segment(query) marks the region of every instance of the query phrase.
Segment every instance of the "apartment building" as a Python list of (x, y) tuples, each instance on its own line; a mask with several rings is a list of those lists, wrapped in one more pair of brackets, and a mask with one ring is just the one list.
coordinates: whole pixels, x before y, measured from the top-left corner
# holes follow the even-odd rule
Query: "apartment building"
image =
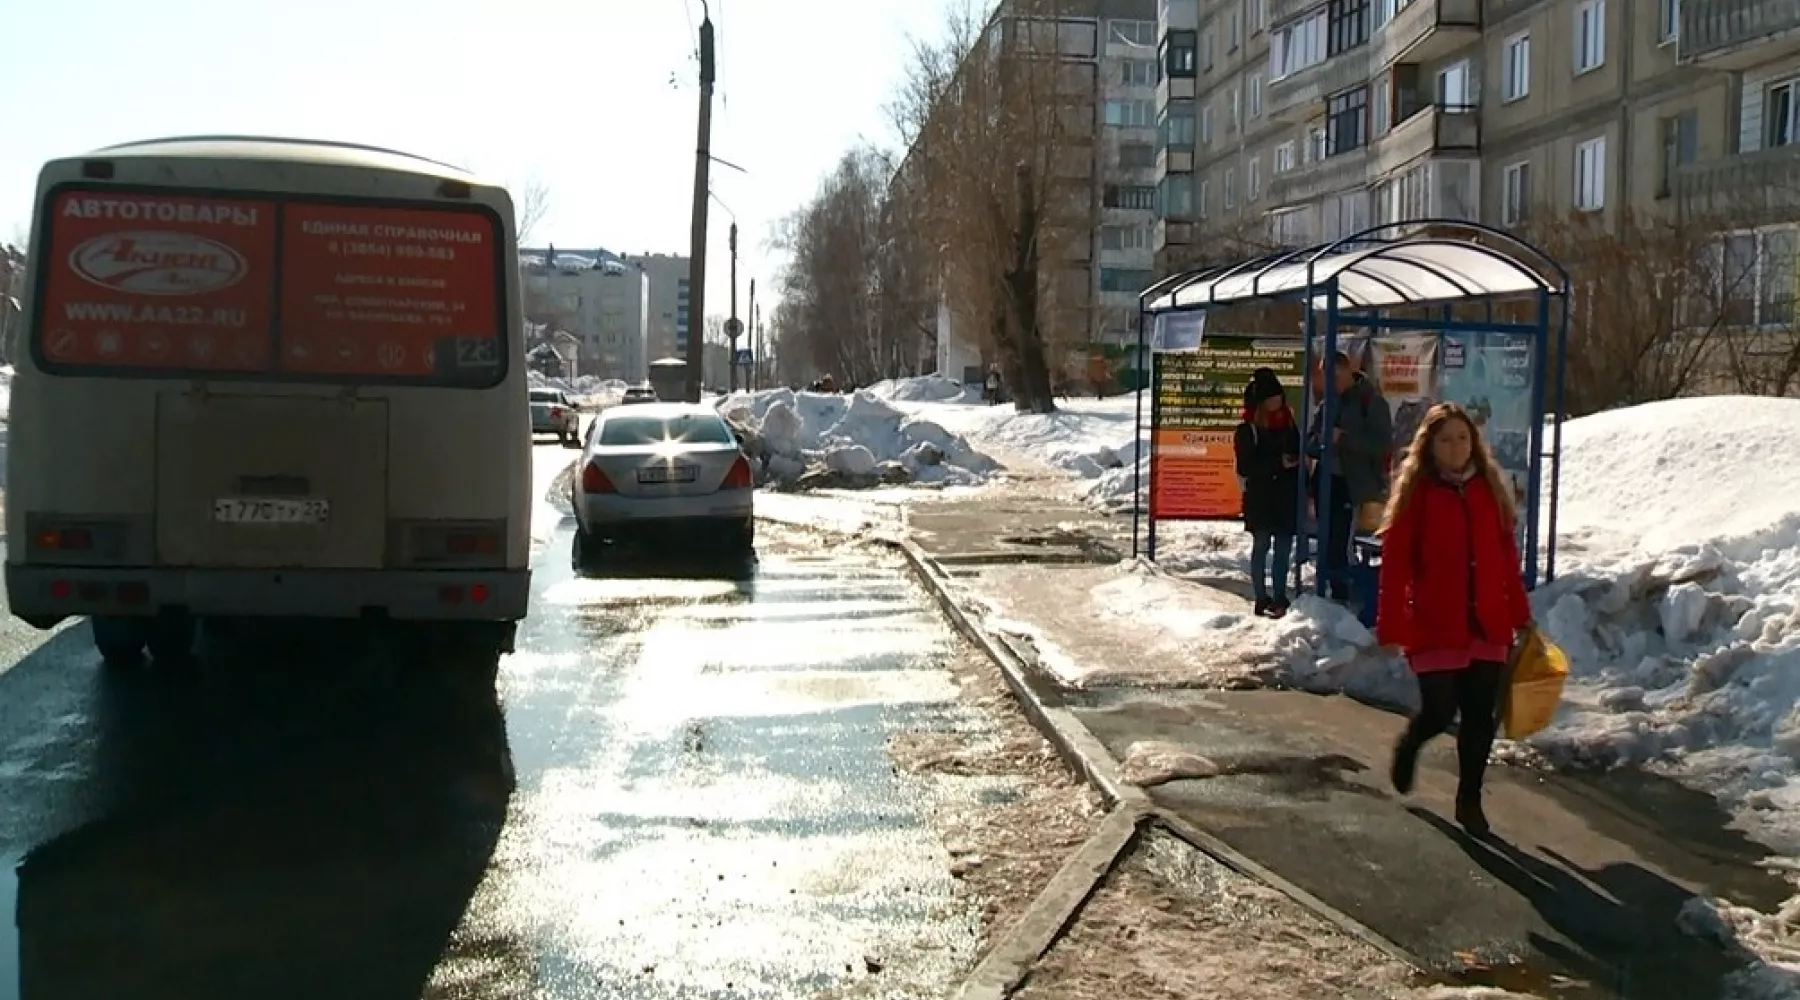
[(685, 358), (689, 332), (690, 260), (686, 255), (647, 253), (627, 256), (623, 259), (643, 270), (649, 281), (649, 325), (648, 334), (649, 354), (652, 361), (668, 357)]
[[(1040, 262), (1056, 306), (1043, 320), (1046, 341), (1057, 354), (1051, 364), (1069, 366), (1096, 341), (1127, 342), (1135, 338), (1138, 293), (1153, 280), (1155, 261), (1151, 243), (1156, 203), (1155, 91), (1156, 0), (1052, 0), (1046, 3), (1004, 1), (972, 51), (993, 52), (1007, 39), (1022, 38), (1025, 51), (1058, 62), (1058, 107), (1072, 112), (1060, 140), (1068, 155), (1058, 157), (1058, 180), (1084, 191), (1089, 212), (1079, 213), (1073, 238), (1055, 240), (1063, 259)], [(987, 362), (978, 331), (942, 300), (937, 311), (937, 369), (953, 378), (980, 380)]]
[(526, 320), (569, 332), (580, 340), (580, 370), (584, 374), (636, 383), (648, 379), (650, 282), (645, 269), (603, 249), (563, 250), (551, 247), (540, 250), (520, 248)]
[[(1153, 237), (1160, 269), (1267, 245), (1299, 245), (1331, 239), (1376, 223), (1428, 217), (1477, 219), (1510, 227), (1592, 213), (1603, 227), (1636, 224), (1649, 217), (1707, 220), (1744, 228), (1732, 252), (1792, 259), (1792, 227), (1761, 228), (1796, 216), (1800, 160), (1790, 148), (1800, 136), (1800, 4), (1759, 0), (1163, 0), (1159, 6), (1159, 215)], [(1769, 265), (1770, 281), (1792, 287), (1793, 266)], [(1771, 293), (1791, 313), (1792, 291)]]

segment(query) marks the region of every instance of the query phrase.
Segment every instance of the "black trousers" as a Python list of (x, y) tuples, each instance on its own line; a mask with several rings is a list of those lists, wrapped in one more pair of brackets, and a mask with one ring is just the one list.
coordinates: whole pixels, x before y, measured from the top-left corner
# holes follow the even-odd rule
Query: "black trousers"
[(1413, 754), (1428, 741), (1446, 730), (1460, 714), (1457, 738), (1459, 797), (1479, 795), (1489, 755), (1498, 730), (1498, 710), (1505, 665), (1499, 662), (1477, 661), (1465, 669), (1419, 674), (1417, 679), (1420, 695), (1420, 710), (1410, 721), (1401, 739), (1402, 746)]

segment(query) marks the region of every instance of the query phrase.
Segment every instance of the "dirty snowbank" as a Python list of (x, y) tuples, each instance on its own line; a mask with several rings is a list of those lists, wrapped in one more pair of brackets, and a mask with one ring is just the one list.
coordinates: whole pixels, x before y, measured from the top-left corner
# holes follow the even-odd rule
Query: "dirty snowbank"
[(552, 378), (534, 370), (527, 375), (528, 385), (534, 388), (553, 388), (567, 393), (590, 405), (606, 405), (616, 401), (622, 396), (627, 385), (624, 381), (616, 379), (603, 379), (596, 376), (579, 376), (573, 379)]
[(1018, 413), (1011, 405), (987, 405), (979, 401), (979, 394), (949, 393), (960, 384), (930, 376), (882, 383), (873, 388), (885, 398), (918, 418), (928, 419), (969, 440), (975, 447), (999, 456), (1015, 456), (1089, 480), (1096, 480), (1109, 470), (1130, 465), (1137, 451), (1137, 436), (1133, 431), (1136, 409), (1135, 396), (1128, 395), (1101, 400), (1082, 399), (1058, 400), (1058, 411), (1051, 414)]
[(891, 402), (979, 402), (982, 388), (977, 385), (966, 386), (954, 380), (936, 375), (929, 375), (885, 380), (875, 383), (865, 390), (880, 399)]
[(999, 469), (998, 463), (976, 449), (964, 438), (925, 416), (908, 414), (866, 390), (847, 395), (797, 392), (785, 388), (726, 396), (717, 403), (722, 414), (746, 433), (746, 443), (759, 465), (759, 481), (790, 487), (861, 487), (901, 483), (968, 485), (976, 484)]

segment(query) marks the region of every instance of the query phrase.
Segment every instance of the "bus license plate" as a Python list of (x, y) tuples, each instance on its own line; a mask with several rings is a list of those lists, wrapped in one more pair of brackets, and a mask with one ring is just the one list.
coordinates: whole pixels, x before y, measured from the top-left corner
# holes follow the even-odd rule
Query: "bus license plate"
[(214, 501), (213, 516), (214, 522), (230, 524), (312, 525), (325, 523), (329, 515), (329, 501), (317, 499), (221, 498)]
[(639, 484), (649, 484), (690, 483), (696, 479), (696, 467), (688, 465), (659, 466), (640, 468), (637, 474)]

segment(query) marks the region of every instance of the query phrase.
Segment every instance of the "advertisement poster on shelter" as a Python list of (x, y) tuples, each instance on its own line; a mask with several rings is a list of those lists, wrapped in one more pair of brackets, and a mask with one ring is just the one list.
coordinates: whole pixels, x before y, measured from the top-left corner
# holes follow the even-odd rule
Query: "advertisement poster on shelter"
[[(1438, 399), (1438, 333), (1409, 333), (1370, 335), (1365, 333), (1346, 335), (1339, 338), (1340, 349), (1349, 356), (1357, 370), (1373, 381), (1388, 404), (1392, 418), (1395, 465), (1402, 458), (1426, 413)], [(1323, 355), (1323, 341), (1316, 341), (1316, 352)]]
[(1529, 501), (1528, 486), (1532, 435), (1534, 342), (1530, 335), (1491, 333), (1446, 333), (1443, 339), (1439, 395), (1444, 400), (1462, 405), (1475, 419), (1501, 467), (1506, 471), (1522, 507)]
[(1237, 478), (1233, 440), (1242, 417), (1245, 388), (1256, 368), (1270, 367), (1285, 385), (1291, 406), (1299, 406), (1304, 355), (1301, 344), (1291, 341), (1213, 335), (1192, 351), (1156, 354), (1153, 410), (1155, 429), (1152, 439), (1149, 506), (1152, 518), (1166, 520), (1229, 519), (1242, 514), (1242, 490)]

